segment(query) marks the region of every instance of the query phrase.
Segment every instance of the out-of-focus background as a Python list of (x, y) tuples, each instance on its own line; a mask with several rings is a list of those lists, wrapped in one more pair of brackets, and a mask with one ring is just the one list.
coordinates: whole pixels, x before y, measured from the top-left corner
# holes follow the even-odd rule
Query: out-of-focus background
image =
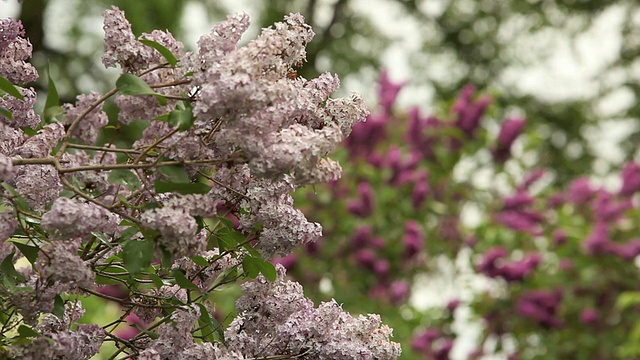
[[(532, 169), (553, 169), (542, 182), (557, 189), (566, 188), (577, 178), (587, 175), (594, 185), (613, 192), (624, 182), (619, 173), (626, 163), (636, 158), (640, 131), (640, 107), (637, 100), (640, 90), (640, 5), (631, 0), (534, 0), (512, 1), (478, 0), (223, 0), (87, 1), (77, 0), (0, 0), (0, 17), (12, 16), (21, 18), (34, 48), (33, 62), (42, 73), (47, 67), (56, 81), (61, 100), (71, 103), (78, 93), (107, 90), (119, 71), (105, 70), (100, 61), (102, 49), (102, 10), (115, 4), (126, 12), (136, 34), (166, 28), (193, 50), (200, 35), (207, 33), (215, 23), (240, 10), (250, 14), (254, 24), (242, 40), (248, 41), (289, 12), (302, 12), (317, 34), (308, 47), (308, 63), (297, 72), (308, 79), (328, 70), (340, 76), (343, 92), (357, 91), (363, 94), (375, 114), (380, 108), (381, 73), (387, 74), (386, 81), (402, 88), (393, 104), (394, 120), (407, 121), (412, 107), (419, 107), (421, 114), (447, 117), (465, 85), (473, 84), (480, 94), (492, 97), (492, 108), (482, 126), (486, 139), (497, 137), (504, 118), (526, 117), (526, 140), (516, 141), (510, 153), (513, 159), (496, 168), (483, 166), (489, 153), (467, 151), (451, 165), (452, 181), (471, 184), (472, 188), (507, 196)], [(361, 298), (375, 298), (376, 285), (352, 289), (369, 291), (360, 298), (348, 294), (337, 275), (331, 275), (331, 265), (317, 266), (308, 258), (313, 251), (298, 254), (295, 263), (301, 265), (292, 272), (319, 299), (331, 295), (351, 311), (377, 311), (397, 330), (395, 334), (404, 347), (404, 359), (467, 359), (479, 343), (485, 347), (485, 358), (510, 358), (529, 340), (528, 347), (541, 349), (540, 342), (547, 339), (527, 328), (523, 339), (508, 332), (524, 330), (515, 327), (482, 335), (482, 320), (470, 310), (482, 302), (474, 302), (469, 294), (500, 286), (473, 270), (481, 253), (473, 254), (474, 246), (458, 246), (423, 255), (429, 264), (406, 273), (411, 293), (402, 301), (389, 301), (386, 307), (362, 306)], [(318, 199), (306, 193), (298, 198), (310, 218), (327, 224), (323, 243), (334, 242), (332, 255), (356, 256), (341, 248), (341, 243), (352, 240), (351, 233), (368, 226), (388, 243), (404, 241), (405, 217), (394, 218), (395, 206), (378, 209), (386, 220), (356, 214), (353, 225), (343, 226), (348, 220), (332, 218), (320, 191), (340, 192), (334, 189), (318, 188)], [(436, 349), (450, 337), (456, 338), (454, 348), (442, 355), (422, 349), (418, 340), (421, 329), (442, 325), (448, 315), (430, 308), (447, 306), (462, 299), (451, 326), (429, 340)], [(444, 227), (450, 199), (437, 201), (422, 213), (414, 208), (411, 216), (429, 236), (427, 242), (447, 241), (429, 230)], [(459, 205), (459, 229), (467, 237), (476, 232), (487, 238), (494, 235), (482, 226), (490, 207)], [(350, 167), (360, 166), (345, 152), (342, 156), (348, 181), (370, 184), (379, 198), (392, 196), (376, 186), (375, 166), (349, 176)], [(561, 349), (568, 338), (555, 334), (558, 348), (523, 353), (522, 358), (555, 358), (553, 354), (571, 354), (573, 350)], [(304, 265), (329, 274), (304, 277)], [(39, 92), (46, 92), (46, 76), (35, 86)], [(380, 229), (381, 222), (392, 228), (395, 220), (399, 231)], [(608, 359), (606, 349), (589, 358)], [(584, 346), (592, 346), (598, 335), (588, 336)], [(498, 233), (501, 238), (523, 240), (512, 234)], [(575, 238), (584, 237), (590, 230), (588, 223), (584, 228)], [(544, 235), (536, 234), (530, 240), (544, 243)], [(383, 148), (383, 158), (394, 148), (392, 144)], [(393, 246), (376, 245), (382, 254)], [(386, 200), (392, 204), (410, 200), (401, 198)], [(611, 353), (626, 358), (612, 346)], [(429, 165), (431, 178), (438, 170)], [(567, 218), (580, 213), (572, 208)], [(344, 196), (357, 197), (356, 189)], [(439, 189), (432, 189), (428, 196), (435, 196)], [(490, 245), (501, 243), (488, 238)]]

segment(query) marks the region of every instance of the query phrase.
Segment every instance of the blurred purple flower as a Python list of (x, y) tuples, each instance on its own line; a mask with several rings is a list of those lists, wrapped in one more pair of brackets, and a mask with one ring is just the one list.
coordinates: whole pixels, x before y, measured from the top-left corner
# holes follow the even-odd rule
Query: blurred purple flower
[(493, 152), (494, 159), (499, 162), (504, 162), (509, 158), (512, 145), (525, 128), (526, 122), (525, 118), (511, 118), (504, 121), (497, 139), (497, 144)]
[(422, 331), (417, 335), (413, 337), (411, 344), (412, 350), (419, 352), (424, 352), (430, 350), (433, 341), (437, 339), (440, 335), (439, 331), (434, 328), (429, 328)]
[(606, 222), (598, 221), (595, 225), (592, 231), (588, 237), (583, 241), (583, 248), (587, 254), (592, 255), (601, 255), (611, 253), (612, 249), (612, 242), (609, 236), (608, 228)]
[(379, 97), (379, 102), (383, 109), (386, 114), (391, 114), (392, 108), (396, 101), (398, 95), (400, 91), (409, 81), (395, 83), (391, 81), (387, 69), (386, 69), (381, 72), (380, 78)]
[(413, 220), (408, 220), (405, 225), (405, 234), (403, 239), (404, 249), (403, 255), (405, 259), (410, 259), (421, 251), (424, 245), (425, 237), (424, 239), (424, 234), (420, 225), (417, 221)]
[(456, 125), (459, 128), (469, 137), (473, 138), (480, 123), (480, 120), (487, 108), (492, 101), (492, 99), (486, 96), (482, 97), (476, 101), (472, 100), (476, 90), (473, 85), (467, 85), (462, 91), (460, 96), (453, 107), (453, 112), (458, 115)]
[(373, 152), (378, 144), (387, 138), (386, 126), (390, 119), (389, 115), (385, 114), (371, 114), (367, 117), (365, 122), (361, 122), (353, 126), (351, 134), (346, 138), (344, 142), (348, 150), (351, 158), (363, 157), (366, 158)]
[(283, 257), (279, 257), (272, 260), (272, 263), (275, 265), (280, 264), (284, 266), (287, 270), (293, 270), (296, 266), (298, 262), (297, 256), (294, 254), (290, 254), (288, 255)]
[(411, 288), (409, 282), (402, 280), (398, 280), (391, 283), (389, 287), (389, 297), (392, 304), (397, 305), (403, 304), (408, 299), (410, 292)]
[(558, 229), (554, 231), (553, 236), (553, 240), (554, 244), (558, 246), (561, 245), (565, 244), (568, 238), (568, 236), (565, 230), (561, 229)]
[(353, 200), (348, 203), (347, 206), (348, 211), (353, 214), (360, 217), (368, 217), (372, 215), (375, 209), (375, 199), (374, 192), (371, 186), (368, 182), (362, 181), (358, 186), (358, 191), (359, 199)]
[(418, 210), (427, 198), (431, 191), (431, 189), (428, 180), (428, 173), (425, 171), (421, 171), (416, 177), (412, 193), (412, 202), (414, 209)]
[(595, 309), (591, 308), (585, 308), (581, 313), (580, 319), (582, 323), (589, 325), (592, 325), (598, 322), (600, 318), (599, 314)]
[(372, 236), (372, 229), (368, 226), (360, 226), (356, 231), (351, 238), (353, 247), (359, 249), (364, 247), (370, 244)]
[(613, 222), (620, 219), (628, 209), (633, 208), (632, 200), (628, 198), (617, 201), (613, 196), (614, 195), (603, 189), (597, 191), (597, 197), (592, 205), (597, 220), (604, 222)]
[(530, 291), (524, 294), (518, 299), (516, 307), (518, 313), (521, 315), (536, 321), (544, 327), (559, 328), (562, 326), (563, 322), (558, 313), (564, 296), (562, 290), (558, 289), (554, 290), (536, 290)]
[(568, 196), (568, 200), (575, 205), (583, 205), (589, 202), (593, 198), (595, 191), (590, 184), (589, 179), (585, 177), (581, 177), (573, 181), (569, 189)]
[(366, 269), (373, 270), (377, 260), (377, 256), (373, 250), (369, 249), (361, 249), (356, 252), (355, 257), (358, 264)]
[(620, 195), (627, 196), (632, 195), (640, 189), (640, 165), (635, 162), (629, 162), (624, 169), (622, 173), (622, 179), (623, 183), (622, 187), (620, 191)]

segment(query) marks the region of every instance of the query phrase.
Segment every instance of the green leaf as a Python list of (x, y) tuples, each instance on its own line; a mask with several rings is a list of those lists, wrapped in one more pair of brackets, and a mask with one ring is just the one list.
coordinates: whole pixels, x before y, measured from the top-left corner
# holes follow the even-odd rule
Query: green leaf
[(176, 282), (181, 288), (189, 290), (199, 290), (199, 287), (196, 285), (191, 281), (183, 274), (181, 270), (177, 269), (176, 269), (171, 273), (174, 277)]
[(10, 119), (8, 120), (13, 120), (13, 115), (11, 111), (5, 108), (0, 106), (0, 116), (5, 116), (3, 117)]
[(175, 56), (168, 48), (161, 44), (155, 41), (146, 39), (140, 39), (139, 41), (145, 45), (149, 46), (155, 49), (162, 54), (172, 67), (175, 67), (177, 63), (177, 60)]
[(131, 74), (125, 73), (120, 76), (116, 82), (116, 86), (118, 90), (121, 94), (128, 95), (152, 95), (157, 98), (161, 105), (167, 105), (167, 101), (165, 97), (160, 94), (156, 93), (146, 82), (137, 76)]
[(21, 100), (24, 100), (24, 97), (21, 92), (18, 86), (15, 85), (9, 81), (9, 80), (2, 76), (0, 76), (0, 90), (1, 90)]
[(198, 320), (199, 325), (201, 329), (205, 341), (212, 342), (212, 343), (216, 341), (216, 338), (212, 335), (217, 334), (220, 342), (224, 343), (224, 332), (220, 323), (215, 317), (211, 317), (206, 307), (202, 304), (198, 303), (197, 305), (199, 306), (201, 314)]
[(64, 108), (60, 107), (59, 96), (54, 80), (52, 79), (50, 69), (48, 69), (48, 83), (47, 96), (44, 110), (43, 114), (44, 114), (45, 121), (49, 122), (55, 117), (59, 115), (64, 113)]
[(161, 193), (176, 192), (182, 194), (206, 194), (211, 190), (211, 186), (201, 183), (197, 182), (191, 183), (192, 182), (186, 183), (165, 182), (157, 180), (154, 182), (154, 186), (157, 193)]
[(132, 190), (139, 189), (142, 185), (137, 175), (132, 172), (131, 170), (127, 169), (115, 169), (110, 171), (108, 178), (109, 182), (112, 183), (124, 185), (127, 189)]
[(21, 283), (26, 281), (26, 278), (21, 274), (16, 271), (13, 264), (13, 260), (15, 253), (14, 251), (4, 259), (0, 265), (0, 269), (4, 278), (12, 284), (16, 284)]
[(195, 119), (192, 112), (190, 108), (185, 109), (175, 109), (169, 113), (168, 121), (171, 126), (178, 126), (179, 131), (185, 131), (192, 127)]
[(165, 284), (162, 278), (159, 276), (155, 274), (151, 273), (150, 275), (149, 273), (149, 277), (153, 282), (157, 289), (161, 288)]
[(23, 324), (18, 327), (18, 332), (20, 336), (20, 337), (24, 338), (33, 337), (41, 337), (42, 335), (37, 331), (28, 326)]
[(17, 241), (12, 241), (13, 243), (27, 259), (31, 264), (35, 264), (36, 260), (37, 260), (39, 248), (35, 246), (28, 245)]
[(260, 271), (268, 280), (272, 282), (276, 280), (277, 278), (277, 272), (275, 266), (269, 261), (264, 260), (265, 259), (259, 259), (263, 261), (258, 261), (258, 266), (260, 270)]
[(259, 259), (252, 256), (245, 256), (242, 261), (243, 270), (246, 275), (251, 278), (256, 278), (260, 272), (260, 270), (257, 259)]
[(621, 310), (623, 310), (636, 305), (640, 304), (640, 291), (627, 291), (620, 294), (617, 299), (616, 303), (616, 307)]
[(124, 267), (133, 275), (137, 274), (148, 267), (151, 263), (154, 253), (154, 244), (149, 241), (129, 241), (123, 245), (123, 255)]
[(54, 300), (54, 307), (52, 311), (51, 312), (56, 316), (61, 319), (65, 318), (64, 317), (65, 308), (64, 305), (64, 301), (60, 295), (56, 295), (55, 299)]
[(204, 257), (198, 256), (192, 256), (191, 259), (194, 263), (198, 265), (203, 267), (207, 267), (211, 265)]
[(188, 173), (183, 166), (175, 165), (171, 165), (169, 166), (163, 166), (158, 168), (159, 172), (165, 176), (171, 181), (173, 182), (186, 183), (190, 183), (190, 178)]

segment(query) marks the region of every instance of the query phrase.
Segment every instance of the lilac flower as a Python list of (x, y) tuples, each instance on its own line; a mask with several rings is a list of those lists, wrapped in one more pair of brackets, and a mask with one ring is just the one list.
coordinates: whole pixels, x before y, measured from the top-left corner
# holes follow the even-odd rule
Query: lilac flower
[(564, 296), (561, 290), (557, 289), (555, 290), (535, 290), (524, 293), (518, 300), (516, 307), (519, 314), (536, 321), (545, 328), (559, 328), (563, 326), (563, 321), (559, 314), (559, 308), (562, 302)]
[(371, 216), (375, 210), (375, 196), (373, 190), (371, 186), (368, 182), (361, 182), (358, 186), (358, 193), (359, 197), (357, 200), (353, 200), (348, 203), (347, 207), (350, 212), (355, 215), (363, 218)]
[(422, 171), (418, 173), (414, 182), (414, 186), (412, 192), (412, 202), (414, 209), (418, 210), (420, 208), (431, 192), (431, 188), (428, 181), (429, 175), (426, 171)]
[(381, 72), (380, 76), (379, 95), (379, 102), (383, 109), (384, 113), (391, 114), (392, 108), (396, 101), (398, 94), (403, 87), (408, 83), (407, 81), (398, 83), (391, 82), (387, 68)]
[(111, 233), (115, 232), (119, 219), (111, 212), (92, 203), (82, 203), (76, 200), (65, 198), (59, 198), (54, 201), (50, 211), (46, 212), (42, 217), (41, 224), (44, 229), (52, 232), (56, 229), (59, 236), (68, 238), (73, 237), (83, 237), (88, 235), (94, 231), (102, 231), (106, 233)]
[(0, 114), (0, 123), (4, 123), (14, 128), (24, 127), (28, 127), (33, 129), (37, 128), (41, 121), (41, 117), (35, 113), (34, 106), (37, 101), (37, 94), (33, 88), (20, 88), (20, 91), (25, 100), (21, 100), (10, 95), (6, 94), (0, 96), (0, 106), (10, 111), (12, 114), (13, 119), (10, 119)]
[(43, 278), (52, 283), (56, 282), (63, 286), (65, 291), (74, 290), (80, 287), (85, 287), (91, 289), (95, 286), (95, 275), (89, 266), (77, 253), (80, 243), (80, 239), (76, 239), (65, 241), (58, 241), (43, 246), (42, 251), (47, 255), (38, 257), (38, 266)]
[(362, 157), (367, 158), (371, 155), (379, 144), (387, 138), (387, 133), (386, 126), (389, 122), (391, 118), (388, 114), (371, 114), (367, 116), (366, 121), (354, 125), (351, 134), (345, 140), (345, 144), (349, 151), (349, 156), (352, 158)]
[(29, 205), (33, 210), (44, 211), (47, 204), (58, 198), (62, 190), (62, 185), (57, 171), (54, 166), (46, 165), (30, 165), (28, 166), (21, 166), (18, 170), (15, 179), (15, 187), (20, 194), (24, 197)]
[(583, 177), (573, 181), (570, 186), (568, 194), (568, 200), (576, 205), (583, 205), (590, 201), (594, 197), (595, 191), (591, 186), (588, 178)]
[(559, 246), (564, 244), (567, 242), (568, 236), (565, 230), (561, 229), (558, 229), (554, 231), (553, 236), (553, 241), (556, 246)]
[(368, 226), (361, 226), (356, 230), (351, 238), (353, 248), (358, 249), (362, 248), (370, 244), (372, 237), (372, 229)]
[(510, 228), (517, 231), (527, 232), (538, 236), (541, 232), (540, 225), (544, 219), (542, 215), (537, 212), (520, 210), (510, 210), (508, 211), (503, 211), (496, 215), (496, 220), (501, 223)]
[(597, 221), (592, 231), (588, 237), (583, 241), (582, 246), (586, 253), (590, 255), (601, 255), (610, 253), (612, 250), (612, 242), (609, 236), (609, 231), (607, 223), (601, 221)]
[(28, 39), (23, 38), (24, 34), (24, 29), (21, 21), (11, 18), (0, 19), (0, 75), (6, 78), (14, 84), (24, 84), (32, 82), (38, 79), (38, 73), (34, 66), (26, 62), (32, 55), (33, 48)]
[(526, 120), (523, 118), (511, 118), (504, 121), (497, 139), (497, 144), (493, 152), (494, 159), (497, 161), (502, 162), (506, 161), (510, 155), (510, 151), (513, 144), (516, 139), (522, 132), (526, 124)]
[(13, 166), (12, 159), (4, 154), (0, 153), (0, 182), (6, 182), (12, 180), (14, 175), (13, 174)]
[(37, 134), (27, 139), (20, 147), (16, 149), (16, 154), (17, 154), (25, 158), (48, 157), (52, 150), (65, 136), (65, 131), (63, 125), (58, 123), (53, 123), (45, 126), (37, 132)]
[(467, 85), (462, 91), (453, 108), (453, 112), (457, 115), (456, 124), (467, 136), (473, 138), (477, 129), (479, 126), (481, 118), (492, 101), (490, 97), (483, 97), (474, 102), (473, 97), (476, 90), (473, 85)]
[(640, 190), (640, 165), (636, 162), (629, 162), (625, 167), (622, 174), (622, 180), (623, 182), (622, 187), (620, 190), (620, 195), (625, 196), (631, 195)]
[(580, 318), (581, 322), (587, 325), (591, 325), (595, 324), (600, 320), (600, 316), (596, 309), (590, 308), (585, 308), (581, 313)]
[(404, 250), (403, 255), (405, 259), (410, 259), (421, 251), (424, 245), (424, 234), (420, 225), (417, 221), (411, 220), (405, 224), (405, 234), (403, 238)]
[(613, 194), (603, 189), (598, 190), (596, 198), (592, 205), (594, 209), (596, 220), (610, 223), (621, 219), (625, 212), (633, 207), (632, 200), (628, 198), (620, 200), (615, 200)]
[[(74, 137), (90, 145), (94, 144), (97, 138), (99, 130), (108, 124), (108, 117), (102, 110), (103, 103), (99, 103), (99, 105), (89, 112), (80, 122), (74, 132)], [(81, 114), (87, 110), (92, 103), (96, 102), (102, 96), (98, 93), (92, 92), (93, 93), (80, 95), (77, 98), (76, 105), (64, 104), (63, 108), (66, 112), (65, 116), (66, 124), (70, 124), (78, 118)]]
[(7, 156), (11, 156), (15, 155), (15, 149), (22, 145), (26, 139), (25, 133), (20, 129), (13, 128), (1, 121), (0, 122), (0, 153)]
[(413, 351), (424, 352), (428, 351), (431, 347), (433, 341), (440, 337), (440, 334), (438, 330), (434, 328), (429, 328), (424, 330), (417, 335), (413, 337), (411, 344)]
[(317, 308), (305, 297), (299, 284), (284, 280), (284, 267), (278, 266), (279, 279), (271, 283), (261, 276), (257, 280), (241, 285), (245, 293), (236, 303), (238, 316), (224, 333), (228, 349), (238, 351), (246, 358), (273, 355), (297, 355), (305, 351), (309, 352), (308, 357), (321, 360), (344, 360), (358, 358), (389, 360), (399, 358), (401, 350), (399, 345), (390, 341), (392, 330), (381, 324), (379, 316), (373, 315), (354, 317), (347, 313), (334, 301), (323, 303)]
[(403, 304), (408, 298), (411, 290), (411, 285), (406, 281), (402, 280), (398, 280), (393, 282), (389, 286), (389, 297), (392, 304), (397, 305)]
[(355, 257), (357, 263), (361, 266), (366, 269), (373, 270), (375, 266), (377, 260), (377, 256), (373, 250), (365, 248), (366, 249), (361, 249), (356, 252)]
[(203, 250), (206, 245), (206, 241), (200, 236), (196, 236), (196, 232), (198, 227), (196, 222), (192, 215), (184, 208), (176, 208), (169, 206), (148, 210), (140, 215), (140, 220), (142, 225), (150, 229), (160, 230), (161, 236), (159, 241), (162, 246), (177, 257), (188, 255), (194, 255)]

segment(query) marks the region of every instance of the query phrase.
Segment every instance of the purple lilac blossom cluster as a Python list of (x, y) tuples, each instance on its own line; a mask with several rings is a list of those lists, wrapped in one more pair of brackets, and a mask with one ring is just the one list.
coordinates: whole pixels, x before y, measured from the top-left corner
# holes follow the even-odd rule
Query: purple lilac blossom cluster
[[(309, 221), (296, 207), (291, 192), (302, 186), (339, 179), (342, 168), (327, 155), (369, 114), (362, 99), (357, 93), (343, 98), (330, 98), (340, 85), (337, 76), (327, 73), (310, 80), (291, 74), (305, 62), (306, 46), (315, 34), (300, 14), (290, 14), (243, 47), (237, 43), (250, 24), (247, 14), (232, 15), (199, 40), (197, 52), (188, 52), (170, 33), (156, 30), (136, 37), (122, 10), (114, 7), (104, 12), (105, 50), (102, 60), (105, 67), (119, 67), (123, 73), (112, 92), (78, 95), (75, 104), (61, 104), (62, 113), (45, 121), (33, 110), (37, 94), (31, 88), (17, 88), (24, 100), (7, 93), (0, 96), (0, 106), (12, 116), (0, 116), (0, 255), (3, 284), (0, 293), (4, 314), (0, 356), (18, 359), (87, 359), (98, 353), (103, 342), (114, 342), (124, 356), (141, 359), (231, 359), (296, 357), (314, 359), (398, 359), (401, 346), (391, 341), (392, 331), (377, 315), (353, 317), (334, 301), (315, 306), (303, 293), (300, 284), (285, 280), (284, 268), (275, 269), (268, 261), (275, 255), (287, 255), (296, 247), (313, 242), (322, 235), (322, 225)], [(19, 20), (0, 20), (0, 75), (19, 86), (37, 80), (37, 70), (27, 62), (32, 49)], [(213, 337), (216, 300), (208, 294), (226, 284), (257, 276), (242, 286), (245, 293), (237, 302), (237, 317), (220, 338)], [(87, 295), (119, 303), (123, 315), (108, 324), (86, 324), (81, 299)], [(110, 120), (116, 127), (142, 121), (144, 128), (133, 141), (115, 138), (105, 145), (99, 137)], [(108, 116), (104, 104), (112, 101), (120, 111)], [(136, 331), (123, 332), (120, 323), (136, 324)], [(202, 321), (212, 329), (210, 335), (203, 332)], [(28, 265), (14, 268), (20, 259)], [(17, 337), (8, 333), (17, 328)]]

